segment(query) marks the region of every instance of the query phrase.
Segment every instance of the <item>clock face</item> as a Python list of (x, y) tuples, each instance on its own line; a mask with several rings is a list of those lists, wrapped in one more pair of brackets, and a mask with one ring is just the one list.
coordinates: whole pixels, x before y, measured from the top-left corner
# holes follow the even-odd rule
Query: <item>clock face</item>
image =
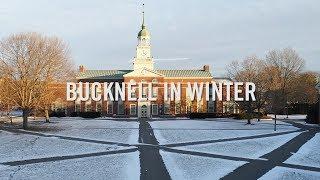
[(146, 56), (147, 55), (147, 51), (145, 50), (142, 51), (143, 56)]

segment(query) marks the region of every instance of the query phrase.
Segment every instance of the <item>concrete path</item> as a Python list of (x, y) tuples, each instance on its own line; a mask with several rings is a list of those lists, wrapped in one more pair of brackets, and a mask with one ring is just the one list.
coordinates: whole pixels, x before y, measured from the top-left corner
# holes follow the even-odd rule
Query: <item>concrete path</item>
[(291, 157), (293, 153), (297, 152), (301, 146), (302, 146), (312, 138), (314, 137), (316, 133), (320, 132), (318, 128), (311, 127), (290, 121), (286, 121), (289, 123), (299, 128), (306, 131), (297, 136), (273, 151), (261, 157), (267, 159), (267, 161), (253, 161), (246, 164), (238, 168), (221, 179), (227, 180), (238, 179), (244, 179), (248, 180), (252, 179), (257, 179), (261, 177), (269, 171), (277, 166), (281, 166), (307, 170), (320, 172), (320, 168), (310, 167), (306, 166), (292, 165), (285, 164), (284, 161)]
[[(140, 165), (141, 169), (140, 174), (140, 179), (143, 180), (167, 180), (171, 179), (169, 174), (166, 168), (162, 158), (157, 147), (159, 144), (155, 137), (152, 129), (149, 123), (144, 120), (140, 120), (139, 131), (139, 143), (148, 144), (150, 144), (148, 145), (141, 145), (139, 146), (140, 156)], [(156, 145), (154, 146), (149, 146), (149, 145)]]

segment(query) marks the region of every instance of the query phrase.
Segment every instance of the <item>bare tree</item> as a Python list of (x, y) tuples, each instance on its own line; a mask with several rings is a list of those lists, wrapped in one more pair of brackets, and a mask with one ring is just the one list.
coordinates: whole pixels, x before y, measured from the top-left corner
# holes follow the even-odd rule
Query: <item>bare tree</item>
[(12, 126), (13, 123), (11, 113), (14, 107), (14, 102), (11, 101), (6, 98), (6, 96), (5, 92), (9, 90), (7, 85), (5, 83), (4, 78), (1, 78), (0, 76), (0, 109), (2, 117), (4, 114), (10, 121)]
[(49, 111), (50, 107), (52, 103), (55, 99), (54, 93), (50, 88), (50, 91), (48, 87), (45, 88), (48, 88), (46, 96), (42, 96), (38, 101), (37, 106), (35, 107), (35, 111), (34, 113), (36, 114), (38, 109), (38, 111), (43, 111), (45, 116), (45, 122), (49, 123), (50, 122)]
[(0, 43), (0, 76), (6, 87), (1, 86), (1, 92), (3, 96), (3, 102), (12, 102), (17, 107), (21, 108), (23, 112), (23, 128), (26, 129), (28, 125), (28, 117), (30, 113), (34, 108), (39, 107), (39, 103), (51, 94), (50, 91), (49, 85), (55, 82), (63, 82), (72, 73), (73, 67), (70, 58), (68, 47), (64, 42), (56, 37), (49, 37), (36, 33), (22, 33), (9, 36), (8, 38), (3, 39)]
[(294, 80), (289, 96), (289, 102), (292, 103), (297, 103), (295, 102), (302, 103), (312, 104), (315, 103), (317, 100), (317, 96), (318, 92), (316, 88), (315, 87), (317, 83), (317, 73), (311, 72), (306, 72), (299, 74)]
[(246, 57), (243, 61), (235, 61), (230, 64), (227, 69), (228, 75), (231, 78), (236, 80), (237, 81), (247, 82), (251, 82), (255, 83), (256, 87), (256, 93), (255, 91), (256, 101), (254, 102), (250, 100), (246, 102), (237, 102), (240, 106), (240, 108), (247, 112), (248, 116), (248, 124), (252, 123), (251, 122), (252, 114), (255, 109), (257, 109), (259, 113), (264, 105), (265, 105), (265, 93), (266, 89), (265, 80), (265, 71), (264, 69), (265, 65), (264, 61), (258, 58), (257, 56), (253, 55), (254, 56), (250, 56)]
[(270, 108), (275, 115), (275, 116), (285, 109), (288, 109), (288, 104), (292, 96), (294, 83), (296, 82), (296, 80), (304, 65), (304, 60), (298, 55), (296, 51), (290, 48), (286, 48), (282, 50), (273, 50), (268, 53), (266, 57), (266, 61), (267, 65), (266, 70), (270, 73), (267, 73), (268, 77), (266, 78), (269, 80), (268, 87), (269, 87), (268, 92), (269, 102)]
[[(50, 122), (49, 115), (50, 110), (56, 101), (66, 96), (66, 89), (62, 88), (61, 85), (62, 84), (51, 84), (51, 85), (46, 88), (48, 88), (47, 92), (48, 92), (46, 96), (44, 96), (40, 99), (37, 107), (35, 108), (38, 110), (43, 112), (45, 117), (45, 121), (48, 123)], [(70, 75), (71, 78), (74, 75)]]

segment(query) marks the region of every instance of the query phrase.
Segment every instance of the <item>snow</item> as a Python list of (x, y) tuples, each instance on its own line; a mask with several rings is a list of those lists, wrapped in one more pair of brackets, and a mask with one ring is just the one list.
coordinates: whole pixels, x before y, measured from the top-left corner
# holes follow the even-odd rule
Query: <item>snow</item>
[(220, 159), (204, 157), (173, 153), (160, 150), (160, 154), (161, 154), (166, 167), (170, 175), (173, 180), (184, 180), (186, 179), (191, 180), (196, 179), (207, 180), (218, 179), (226, 175), (230, 172), (241, 166), (247, 162), (235, 161)]
[(87, 119), (71, 118), (52, 118), (50, 123), (42, 124), (48, 128), (53, 127), (58, 127), (57, 131), (53, 131), (45, 134), (61, 135), (64, 136), (82, 138), (95, 140), (124, 143), (133, 144), (138, 143), (139, 126), (138, 122), (116, 121), (105, 119)]
[[(305, 120), (307, 116), (308, 115), (298, 114), (294, 114), (292, 115), (288, 115), (288, 117), (287, 119), (287, 115), (277, 115), (277, 119), (283, 119), (298, 120)], [(274, 118), (274, 115), (273, 114), (269, 114), (267, 115), (271, 117)]]
[(317, 133), (313, 138), (306, 143), (299, 149), (297, 153), (293, 154), (289, 159), (284, 162), (286, 163), (300, 165), (304, 165), (316, 167), (320, 168), (320, 148), (319, 150), (320, 144), (320, 133)]
[[(67, 178), (78, 179), (140, 179), (140, 167), (139, 152), (99, 155), (90, 157), (69, 159), (57, 161), (50, 161), (25, 165), (13, 166), (6, 166), (1, 163), (20, 160), (61, 156), (68, 156), (131, 148), (135, 146), (126, 147), (64, 139), (57, 137), (61, 136), (112, 142), (124, 143), (133, 145), (138, 143), (139, 129), (139, 123), (130, 119), (105, 118), (89, 119), (70, 117), (64, 118), (52, 118), (50, 123), (30, 120), (30, 126), (44, 129), (37, 131), (39, 134), (57, 136), (50, 137), (20, 133), (13, 133), (5, 131), (0, 131), (0, 179), (63, 179)], [(214, 140), (270, 134), (281, 132), (288, 132), (286, 134), (262, 138), (229, 141), (207, 144), (192, 145), (176, 147), (174, 149), (193, 151), (236, 157), (242, 157), (250, 159), (257, 159), (284, 144), (302, 132), (295, 132), (300, 129), (278, 120), (277, 132), (273, 130), (273, 120), (252, 121), (254, 125), (246, 125), (246, 120), (236, 120), (227, 118), (198, 120), (182, 119), (153, 121), (149, 123), (153, 128), (156, 137), (160, 145), (208, 140)], [(173, 180), (192, 179), (219, 179), (248, 162), (174, 153), (160, 150), (164, 162)], [(301, 147), (298, 152), (288, 159), (285, 163), (307, 166), (320, 167), (320, 132), (315, 137)], [(260, 179), (320, 179), (319, 172), (306, 171), (281, 167), (275, 167)], [(290, 118), (298, 118), (302, 115), (298, 115)]]
[(300, 132), (296, 133), (292, 133), (288, 134), (262, 138), (243, 140), (222, 142), (210, 144), (197, 145), (185, 146), (177, 147), (176, 149), (201, 152), (215, 154), (231, 156), (236, 157), (242, 157), (246, 158), (255, 159), (260, 157), (270, 152), (284, 144), (296, 136), (300, 134)]
[(132, 153), (118, 154), (95, 157), (58, 161), (32, 164), (12, 167), (10, 167), (4, 170), (0, 168), (0, 179), (65, 179), (121, 179), (130, 179), (135, 180), (140, 178), (139, 152), (134, 152)]
[(50, 157), (57, 156), (75, 155), (78, 154), (99, 152), (119, 149), (120, 148), (124, 149), (118, 146), (92, 143), (75, 141), (56, 138), (54, 137), (43, 137), (39, 136), (22, 134), (18, 134), (2, 131), (0, 131), (0, 155), (0, 163), (3, 162), (22, 160), (29, 159)]
[(241, 120), (237, 120), (225, 118), (220, 119), (208, 120), (187, 120), (165, 121), (158, 121), (150, 122), (151, 126), (153, 127), (154, 133), (159, 143), (162, 144), (186, 142), (223, 139), (242, 137), (258, 135), (269, 134), (281, 132), (285, 132), (298, 130), (298, 128), (286, 123), (279, 121), (279, 124), (277, 126), (277, 131), (274, 131), (273, 121), (267, 120), (256, 122), (252, 121), (254, 125), (247, 125), (245, 121)]
[[(5, 165), (1, 165), (0, 163), (0, 171), (5, 170), (6, 170), (11, 167)], [(1, 176), (0, 175), (0, 177), (1, 177)]]
[[(16, 110), (9, 112), (9, 115), (13, 117), (17, 117), (22, 116), (22, 111)], [(0, 111), (0, 115), (4, 115), (8, 113), (5, 111)]]
[(304, 180), (302, 179), (313, 180), (319, 180), (320, 178), (320, 172), (306, 171), (307, 170), (294, 169), (282, 167), (276, 167), (274, 168), (260, 178), (258, 179), (261, 180), (271, 180), (269, 179), (278, 180), (288, 180), (297, 179)]
[[(50, 123), (45, 123), (38, 121), (30, 120), (30, 127), (36, 128), (35, 130), (39, 135), (34, 135), (22, 133), (13, 133), (1, 130), (0, 131), (0, 179), (63, 179), (67, 178), (78, 179), (140, 179), (140, 167), (139, 152), (127, 153), (122, 153), (110, 155), (92, 155), (92, 157), (80, 158), (72, 155), (90, 154), (93, 153), (135, 148), (134, 146), (128, 147), (113, 145), (93, 143), (81, 141), (81, 139), (89, 139), (112, 142), (127, 143), (138, 143), (138, 122), (116, 121), (105, 119), (60, 118), (52, 118)], [(6, 166), (1, 163), (33, 159), (38, 159), (40, 158), (49, 158), (46, 162), (15, 166)], [(62, 156), (69, 156), (74, 159), (69, 159), (58, 161), (51, 160), (50, 157), (60, 157)], [(82, 138), (79, 140), (65, 139), (57, 137), (58, 136)], [(40, 136), (43, 135), (53, 135), (51, 136)]]

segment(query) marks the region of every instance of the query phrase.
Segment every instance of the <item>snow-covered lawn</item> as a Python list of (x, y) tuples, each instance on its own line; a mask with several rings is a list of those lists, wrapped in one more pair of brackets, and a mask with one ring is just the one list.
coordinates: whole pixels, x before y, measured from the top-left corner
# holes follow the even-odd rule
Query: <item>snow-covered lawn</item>
[(313, 138), (306, 143), (299, 149), (297, 153), (294, 154), (286, 161), (285, 162), (290, 164), (303, 165), (311, 166), (320, 168), (320, 133), (317, 133)]
[(304, 170), (294, 169), (283, 167), (276, 167), (274, 168), (260, 178), (258, 179), (261, 180), (271, 180), (269, 179), (278, 180), (319, 180), (320, 178), (320, 172), (316, 172)]
[[(128, 147), (100, 143), (86, 142), (84, 140), (95, 140), (120, 143), (138, 143), (138, 138), (139, 126), (137, 122), (123, 122), (110, 120), (100, 119), (64, 118), (52, 118), (50, 123), (44, 123), (37, 121), (30, 120), (30, 127), (39, 134), (15, 133), (0, 130), (0, 163), (5, 163), (15, 161), (46, 158), (45, 162), (14, 166), (8, 166), (0, 164), (0, 179), (72, 179), (140, 179), (140, 173), (139, 152), (112, 154), (114, 155), (101, 155), (83, 158), (79, 158), (78, 155), (120, 150), (136, 148), (134, 146)], [(70, 155), (70, 159), (57, 161), (51, 158)], [(57, 135), (65, 137), (72, 137), (80, 139), (69, 139), (56, 137)], [(43, 135), (55, 135), (53, 136), (41, 136)]]
[(99, 179), (117, 179), (122, 180), (127, 179), (134, 180), (138, 180), (140, 177), (139, 152), (133, 152), (131, 153), (119, 154), (103, 156), (83, 158), (79, 159), (66, 160), (51, 162), (40, 163), (18, 166), (13, 167), (0, 165), (0, 179), (23, 179), (27, 180), (36, 179)]
[(3, 162), (22, 160), (40, 158), (59, 156), (74, 155), (86, 153), (102, 152), (103, 151), (115, 150), (123, 147), (112, 145), (99, 144), (84, 142), (60, 139), (55, 137), (43, 137), (39, 136), (22, 134), (18, 134), (2, 131), (0, 131), (0, 163)]
[[(0, 180), (5, 179), (106, 179), (140, 179), (140, 172), (139, 151), (105, 155), (99, 154), (83, 157), (77, 155), (136, 148), (139, 137), (139, 122), (132, 119), (125, 120), (102, 118), (94, 119), (72, 118), (52, 118), (50, 123), (45, 123), (30, 120), (30, 125), (37, 134), (30, 134), (30, 132), (16, 133), (0, 130)], [(160, 145), (165, 145), (179, 143), (186, 143), (210, 140), (221, 140), (222, 142), (192, 145), (184, 144), (186, 146), (166, 146), (172, 150), (183, 150), (197, 152), (198, 155), (181, 154), (160, 150), (163, 161), (170, 175), (173, 180), (188, 179), (218, 179), (225, 176), (252, 159), (256, 159), (276, 149), (300, 134), (300, 129), (278, 120), (277, 131), (274, 131), (274, 120), (252, 121), (253, 125), (247, 125), (245, 120), (237, 120), (225, 118), (219, 119), (195, 120), (184, 119), (170, 120), (163, 120), (149, 122)], [(298, 152), (289, 158), (285, 163), (297, 165), (320, 167), (320, 132), (315, 137), (301, 147)], [(320, 179), (319, 172), (306, 171), (281, 167), (275, 167), (260, 179)], [(8, 162), (34, 159), (49, 158), (48, 160), (22, 165), (7, 166)], [(206, 153), (234, 157), (249, 158), (244, 161), (230, 160), (221, 158), (203, 157), (207, 155), (200, 153)], [(262, 135), (269, 134), (269, 137), (253, 137), (246, 139), (226, 139)], [(101, 142), (89, 142), (93, 140), (126, 144), (111, 145)], [(62, 156), (70, 156), (70, 158), (55, 159), (50, 157), (60, 157)], [(273, 134), (281, 132), (285, 134)]]
[(300, 134), (300, 132), (296, 133), (292, 133), (283, 135), (281, 135), (270, 137), (245, 140), (234, 141), (222, 142), (211, 144), (196, 145), (188, 146), (177, 147), (177, 149), (181, 149), (184, 150), (201, 152), (215, 154), (231, 156), (236, 157), (242, 157), (254, 159), (258, 158), (270, 152), (279, 147), (290, 140), (296, 136)]
[(243, 165), (247, 162), (235, 161), (220, 159), (203, 157), (187, 155), (183, 154), (179, 154), (163, 151), (159, 151), (162, 156), (165, 164), (172, 179), (175, 180), (207, 180), (218, 179), (226, 175), (234, 170), (238, 167)]
[(138, 143), (139, 126), (138, 122), (133, 122), (119, 121), (103, 119), (93, 119), (71, 118), (52, 118), (50, 123), (42, 124), (50, 128), (59, 127), (56, 131), (47, 132), (46, 134), (52, 134), (65, 136), (72, 137), (82, 138), (95, 140), (124, 143), (133, 144)]
[(251, 136), (258, 135), (292, 131), (298, 130), (298, 128), (286, 123), (279, 121), (277, 127), (277, 131), (274, 131), (274, 126), (273, 121), (269, 120), (264, 120), (259, 122), (253, 121), (253, 125), (247, 125), (245, 120), (238, 120), (223, 118), (219, 119), (214, 119), (205, 121), (203, 120), (187, 120), (165, 121), (159, 121), (149, 122), (154, 130), (154, 133), (159, 143), (164, 144), (170, 144), (174, 143), (187, 142), (208, 140), (212, 140), (232, 138)]

